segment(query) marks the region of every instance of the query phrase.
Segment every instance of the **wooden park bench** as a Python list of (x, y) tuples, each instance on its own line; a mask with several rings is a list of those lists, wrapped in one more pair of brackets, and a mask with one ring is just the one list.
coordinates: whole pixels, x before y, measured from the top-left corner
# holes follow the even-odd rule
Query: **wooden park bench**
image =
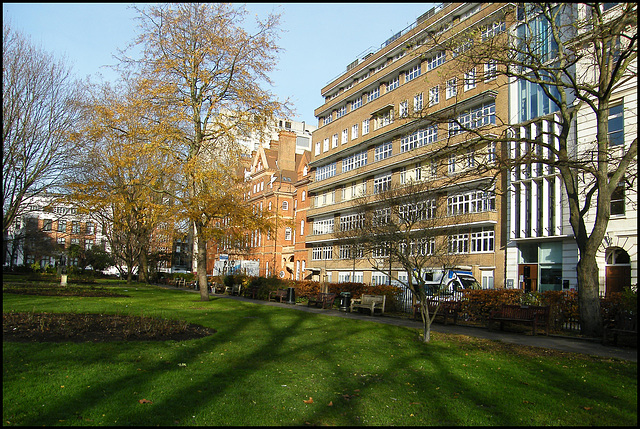
[(358, 299), (351, 300), (350, 311), (353, 312), (354, 308), (362, 308), (369, 309), (373, 317), (376, 309), (380, 309), (382, 314), (384, 314), (384, 310), (386, 299), (386, 295), (362, 295), (362, 297)]
[(492, 311), (489, 318), (489, 326), (490, 330), (493, 322), (500, 322), (500, 329), (502, 330), (504, 326), (504, 322), (528, 324), (532, 326), (533, 335), (536, 335), (538, 326), (544, 325), (547, 336), (549, 333), (549, 319), (550, 317), (549, 306), (528, 306), (503, 304), (501, 309)]
[(259, 291), (259, 287), (257, 286), (252, 286), (246, 293), (248, 297), (249, 295), (252, 299), (256, 299), (257, 295)]
[[(436, 317), (442, 317), (445, 325), (447, 324), (447, 319), (451, 318), (454, 325), (457, 323), (458, 315), (461, 308), (461, 302), (452, 300), (451, 301), (428, 299), (427, 304), (430, 317), (436, 309), (438, 301), (440, 305), (436, 313)], [(420, 310), (420, 303), (415, 303), (413, 311), (414, 320), (418, 318)]]
[(271, 301), (272, 297), (275, 302), (276, 298), (278, 301), (282, 303), (284, 298), (285, 300), (287, 297), (287, 291), (284, 289), (278, 289), (275, 291), (270, 291), (269, 293), (268, 300)]
[(311, 296), (308, 301), (307, 306), (311, 306), (313, 304), (316, 306), (321, 303), (323, 309), (328, 308), (332, 308), (333, 305), (336, 298), (336, 293), (319, 293), (315, 296)]
[(225, 292), (225, 288), (224, 285), (218, 283), (214, 283), (210, 286), (210, 290), (212, 294), (221, 294)]
[(230, 287), (228, 285), (225, 289), (226, 292), (230, 295), (234, 295), (239, 296), (242, 288), (242, 285), (240, 284), (234, 284), (234, 285)]
[(618, 338), (620, 334), (625, 335), (633, 336), (637, 338), (637, 313), (633, 313), (623, 310), (617, 312), (612, 320), (605, 322), (603, 334), (603, 344), (608, 344), (609, 336), (613, 334), (613, 342), (616, 347), (618, 344)]

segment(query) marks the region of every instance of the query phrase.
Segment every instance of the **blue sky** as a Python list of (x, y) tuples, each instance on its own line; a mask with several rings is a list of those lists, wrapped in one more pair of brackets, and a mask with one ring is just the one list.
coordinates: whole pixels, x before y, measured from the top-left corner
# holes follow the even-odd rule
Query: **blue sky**
[[(271, 75), (275, 85), (270, 89), (281, 99), (290, 97), (298, 114), (292, 119), (318, 125), (312, 111), (323, 103), (320, 91), (330, 80), (346, 70), (346, 66), (372, 45), (378, 49), (385, 40), (414, 22), (416, 18), (433, 7), (433, 3), (246, 3), (248, 12), (263, 18), (270, 12), (280, 13), (282, 33), (279, 44), (283, 49), (277, 69)], [(32, 41), (57, 56), (65, 58), (79, 78), (100, 73), (106, 80), (114, 80), (116, 76), (102, 65), (115, 64), (112, 56), (118, 48), (123, 49), (136, 35), (135, 11), (129, 7), (130, 3), (3, 3), (3, 22), (30, 36)]]

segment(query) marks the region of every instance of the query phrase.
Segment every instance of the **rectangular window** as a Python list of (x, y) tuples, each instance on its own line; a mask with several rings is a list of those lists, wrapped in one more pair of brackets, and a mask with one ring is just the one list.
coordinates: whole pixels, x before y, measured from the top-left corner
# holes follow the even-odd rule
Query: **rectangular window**
[(332, 258), (332, 253), (333, 247), (329, 245), (330, 246), (317, 246), (313, 247), (312, 252), (312, 260), (331, 260)]
[(624, 144), (624, 115), (623, 104), (618, 104), (620, 105), (613, 106), (609, 108), (608, 128), (609, 144), (611, 146), (619, 146)]
[(447, 215), (452, 216), (462, 214), (487, 212), (496, 210), (495, 199), (495, 193), (491, 191), (476, 190), (448, 196), (447, 201)]
[(420, 76), (421, 72), (421, 64), (417, 64), (417, 65), (413, 67), (408, 71), (406, 73), (405, 78), (405, 82), (408, 82), (414, 79), (419, 76)]
[(429, 106), (432, 106), (439, 103), (439, 85), (429, 89)]
[(316, 170), (316, 181), (319, 181), (335, 176), (336, 172), (336, 162), (320, 167), (319, 166)]
[(44, 219), (43, 222), (43, 231), (52, 231), (52, 220), (50, 219)]
[(423, 94), (421, 93), (414, 96), (414, 112), (420, 112), (423, 108)]
[(467, 91), (475, 88), (476, 86), (476, 72), (475, 68), (474, 68), (464, 74), (464, 90)]
[(94, 241), (92, 239), (89, 239), (85, 240), (85, 250), (91, 250), (92, 245), (93, 247)]
[(614, 216), (621, 216), (625, 215), (625, 180), (623, 179), (617, 186), (611, 196), (610, 207), (610, 214)]
[(287, 241), (291, 241), (292, 237), (292, 229), (289, 227), (288, 226), (285, 230), (285, 240)]
[(483, 42), (496, 35), (506, 31), (506, 21), (495, 21), (482, 29), (481, 33)]
[(346, 105), (341, 107), (337, 110), (336, 118), (339, 118), (345, 115), (346, 113)]
[(495, 61), (488, 61), (484, 66), (484, 78), (485, 82), (495, 79), (497, 75), (497, 62)]
[(367, 119), (362, 122), (362, 134), (365, 135), (369, 133), (369, 124), (370, 120), (368, 119)]
[(358, 153), (352, 155), (343, 159), (342, 164), (342, 173), (347, 172), (352, 170), (367, 165), (367, 151), (365, 150)]
[(374, 161), (380, 161), (384, 159), (389, 158), (392, 154), (392, 143), (390, 140), (389, 142), (383, 143), (375, 147), (374, 154)]
[(358, 124), (354, 124), (352, 127), (351, 138), (353, 140), (358, 138)]
[(456, 169), (456, 156), (455, 154), (451, 154), (449, 157), (448, 164), (448, 173), (455, 173)]
[(316, 156), (321, 154), (321, 142), (316, 142), (315, 145), (315, 154)]
[(342, 133), (341, 140), (342, 144), (346, 144), (348, 141), (348, 129), (344, 129), (343, 131), (342, 129)]
[(329, 234), (333, 233), (334, 227), (334, 218), (330, 218), (326, 219), (315, 219), (313, 222), (313, 235)]
[(489, 142), (487, 146), (487, 161), (488, 163), (492, 163), (496, 162), (497, 157), (496, 156), (496, 142)]
[(368, 101), (370, 102), (373, 100), (377, 99), (379, 96), (379, 87), (375, 87), (377, 88), (372, 89), (369, 94)]
[(389, 173), (384, 175), (378, 176), (374, 178), (374, 194), (378, 194), (386, 191), (390, 189), (391, 183), (391, 173)]
[(342, 215), (340, 218), (340, 231), (344, 231), (355, 230), (363, 227), (364, 223), (364, 214), (360, 213), (358, 214)]
[(436, 54), (431, 58), (428, 60), (427, 65), (427, 71), (428, 71), (432, 70), (441, 65), (446, 61), (446, 55), (444, 51), (443, 51)]
[(404, 118), (408, 116), (408, 101), (401, 101), (399, 105), (399, 114), (401, 118)]
[(484, 229), (474, 231), (476, 232), (471, 232), (471, 253), (494, 252), (494, 232), (493, 228), (486, 228)]
[(406, 136), (401, 139), (401, 153), (423, 146), (427, 144), (436, 142), (437, 138), (437, 125), (433, 125), (423, 129), (419, 130), (415, 132), (410, 135)]
[(456, 120), (450, 122), (449, 127), (449, 135), (452, 136), (467, 130), (470, 129), (474, 129), (491, 124), (495, 124), (495, 102), (491, 102), (479, 106), (475, 108), (464, 111), (458, 116)]
[(446, 81), (446, 99), (449, 99), (456, 96), (457, 94), (457, 78), (455, 77)]
[(355, 110), (361, 107), (363, 103), (362, 102), (362, 96), (361, 96), (359, 97), (358, 97), (354, 100), (353, 101), (351, 107), (351, 111)]
[(395, 76), (397, 77), (393, 78), (388, 82), (387, 87), (387, 92), (391, 91), (395, 89), (399, 86), (399, 76)]
[(63, 246), (64, 246), (66, 242), (66, 238), (64, 237), (58, 237), (57, 240), (57, 244)]
[(323, 125), (328, 125), (332, 120), (332, 116), (330, 113), (328, 116), (324, 117)]
[(334, 134), (332, 137), (332, 148), (334, 148), (338, 147), (338, 134)]
[(66, 220), (59, 220), (58, 223), (58, 227), (57, 231), (60, 232), (66, 232)]
[(469, 252), (469, 234), (454, 234), (449, 236), (449, 250), (448, 248), (450, 254), (465, 254)]
[(327, 152), (329, 149), (329, 138), (325, 138), (323, 141), (323, 152)]

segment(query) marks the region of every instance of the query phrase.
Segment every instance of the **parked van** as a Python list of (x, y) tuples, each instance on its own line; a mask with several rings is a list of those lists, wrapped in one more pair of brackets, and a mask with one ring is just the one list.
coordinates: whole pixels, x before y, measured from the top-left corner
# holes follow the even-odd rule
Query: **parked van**
[(439, 271), (425, 272), (427, 295), (435, 296), (444, 299), (460, 299), (462, 290), (467, 289), (481, 289), (480, 283), (475, 279), (470, 271), (456, 270), (441, 270)]

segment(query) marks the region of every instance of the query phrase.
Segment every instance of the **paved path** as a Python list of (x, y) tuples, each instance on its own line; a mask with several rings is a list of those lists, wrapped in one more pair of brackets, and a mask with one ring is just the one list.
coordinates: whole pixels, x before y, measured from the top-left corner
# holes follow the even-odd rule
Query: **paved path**
[[(605, 346), (599, 340), (591, 339), (572, 338), (558, 335), (539, 335), (535, 336), (526, 334), (505, 332), (497, 330), (490, 330), (480, 327), (453, 325), (446, 325), (434, 323), (431, 329), (436, 332), (471, 336), (517, 344), (560, 350), (561, 351), (615, 358), (637, 362), (637, 348)], [(211, 295), (220, 298), (232, 299), (259, 304), (288, 308), (315, 313), (320, 313), (328, 316), (371, 321), (400, 326), (422, 329), (422, 323), (417, 321), (385, 316), (372, 316), (362, 313), (343, 312), (333, 309), (326, 309), (281, 303), (271, 302), (221, 294)], [(195, 290), (180, 288), (175, 288), (192, 292), (199, 293)]]

